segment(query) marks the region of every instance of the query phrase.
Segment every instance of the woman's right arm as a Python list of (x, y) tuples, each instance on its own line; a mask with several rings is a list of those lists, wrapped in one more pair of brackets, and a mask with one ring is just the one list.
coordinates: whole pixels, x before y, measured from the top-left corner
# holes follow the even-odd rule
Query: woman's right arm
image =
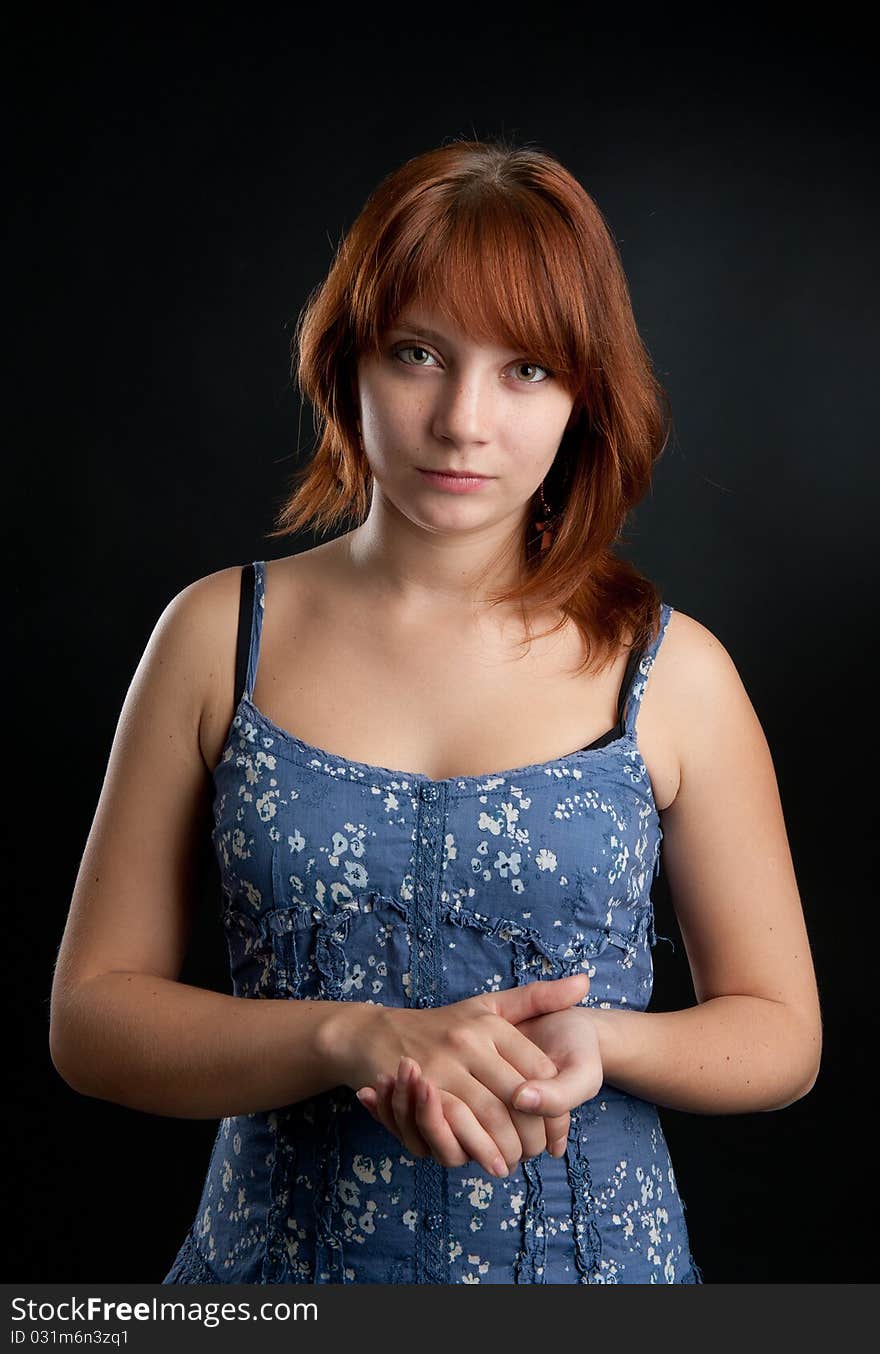
[(240, 569), (221, 570), (188, 586), (169, 603), (152, 632), (123, 704), (95, 814), (75, 884), (52, 983), (49, 1038), (52, 1061), (63, 1079), (78, 1092), (156, 1114), (189, 1118), (213, 1118), (264, 1110), (318, 1094), (336, 1084), (336, 1071), (321, 1054), (320, 1027), (338, 1003), (240, 998), (179, 983), (196, 889), (195, 867), (211, 828), (212, 777), (200, 750), (199, 729), (210, 682), (226, 682), (231, 714)]
[(556, 1067), (511, 1021), (568, 1006), (584, 997), (586, 978), (544, 982), (431, 1010), (385, 1008), (371, 1003), (234, 997), (179, 982), (190, 929), (197, 863), (210, 830), (214, 779), (201, 751), (200, 726), (207, 709), (226, 710), (221, 720), (227, 727), (232, 712), (240, 570), (229, 568), (192, 583), (169, 603), (153, 631), (123, 703), (99, 800), (78, 873), (55, 970), (50, 1007), (50, 1049), (54, 1065), (67, 1084), (81, 1093), (151, 1113), (186, 1118), (217, 1118), (262, 1111), (303, 1100), (342, 1084), (358, 1089), (383, 1072), (393, 1075), (402, 1056), (414, 1056), (449, 1090), (460, 1097), (473, 1160), (493, 1160), (499, 1147), (510, 1163), (545, 1147), (543, 1121), (508, 1109), (504, 1097), (525, 1078), (553, 1075)]

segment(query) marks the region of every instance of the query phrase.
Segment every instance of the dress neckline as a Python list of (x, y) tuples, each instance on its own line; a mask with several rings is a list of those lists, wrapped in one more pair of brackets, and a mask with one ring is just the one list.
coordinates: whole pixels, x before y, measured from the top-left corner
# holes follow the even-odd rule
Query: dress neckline
[(272, 734), (272, 743), (261, 750), (285, 756), (320, 774), (367, 785), (406, 789), (416, 785), (422, 798), (435, 800), (443, 793), (453, 797), (483, 794), (511, 780), (522, 781), (553, 778), (580, 780), (592, 758), (622, 754), (630, 766), (626, 776), (632, 783), (644, 783), (646, 796), (656, 811), (652, 784), (634, 735), (628, 731), (599, 747), (591, 745), (545, 761), (507, 768), (479, 775), (455, 775), (436, 779), (427, 774), (363, 762), (311, 744), (274, 722), (245, 692), (239, 701), (215, 776), (234, 750), (236, 736), (246, 735), (247, 722)]

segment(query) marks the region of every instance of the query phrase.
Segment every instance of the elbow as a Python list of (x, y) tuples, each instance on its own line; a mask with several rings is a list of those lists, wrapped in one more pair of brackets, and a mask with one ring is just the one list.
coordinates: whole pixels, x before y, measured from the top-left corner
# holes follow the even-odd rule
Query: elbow
[(74, 1077), (69, 1073), (63, 1054), (55, 1043), (50, 1038), (50, 1056), (52, 1064), (56, 1072), (63, 1082), (73, 1090), (78, 1091), (79, 1087), (75, 1083)]
[(816, 1084), (821, 1068), (823, 1049), (823, 1030), (821, 1016), (817, 1010), (815, 1019), (805, 1044), (805, 1055), (807, 1059), (807, 1067), (806, 1078), (802, 1083), (802, 1087), (795, 1099), (802, 1099), (812, 1091)]
[(805, 1085), (799, 1087), (794, 1092), (790, 1093), (786, 1099), (781, 1102), (768, 1107), (772, 1111), (782, 1110), (796, 1103), (806, 1097), (811, 1091), (815, 1084), (816, 1079), (815, 1077)]
[(74, 1084), (72, 1077), (71, 1056), (71, 1047), (76, 1044), (75, 1037), (71, 1038), (69, 1013), (62, 999), (57, 977), (50, 998), (48, 1043), (50, 1056), (53, 1067), (63, 1081), (74, 1090), (78, 1089)]
[(818, 1039), (819, 1050), (812, 1062), (809, 1071), (807, 1080), (801, 1093), (801, 1098), (809, 1093), (814, 1087), (818, 1079), (821, 1068), (821, 1056), (822, 1038), (820, 1033)]
[(803, 1099), (813, 1090), (818, 1079), (821, 1063), (821, 1058), (819, 1062), (813, 1062), (805, 1079), (801, 1079), (788, 1089), (784, 1100), (766, 1107), (770, 1112), (785, 1109)]
[(76, 1093), (91, 1096), (95, 1096), (94, 1079), (98, 1061), (89, 1054), (87, 1042), (83, 1035), (82, 1025), (74, 1016), (74, 1011), (68, 1004), (55, 1001), (50, 1015), (49, 1038), (49, 1050), (52, 1063), (60, 1078)]
[(819, 1075), (820, 1065), (817, 1063), (808, 1080), (799, 1092), (795, 1099), (802, 1099), (811, 1092), (816, 1084)]
[(773, 1105), (771, 1109), (783, 1109), (806, 1097), (814, 1089), (820, 1073), (823, 1047), (823, 1033), (820, 1016), (816, 1013), (801, 1023), (797, 1049), (791, 1060), (791, 1066), (796, 1070), (800, 1067), (800, 1076), (786, 1088), (787, 1098), (781, 1103)]
[(785, 1109), (801, 1100), (807, 1096), (813, 1088), (816, 1079), (814, 1078), (809, 1083), (788, 1094), (784, 1100), (765, 1107), (765, 1112), (773, 1112)]
[(78, 1093), (84, 1093), (76, 1072), (75, 1063), (71, 1056), (69, 1046), (69, 1040), (65, 1038), (57, 1020), (53, 1020), (50, 1024), (49, 1041), (50, 1058), (55, 1069), (59, 1076), (70, 1088)]

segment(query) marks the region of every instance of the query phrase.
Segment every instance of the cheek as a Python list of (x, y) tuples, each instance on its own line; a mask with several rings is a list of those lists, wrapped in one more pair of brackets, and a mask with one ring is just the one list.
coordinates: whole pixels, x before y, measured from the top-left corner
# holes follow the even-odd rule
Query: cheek
[(540, 466), (552, 460), (570, 424), (574, 419), (571, 399), (562, 392), (556, 391), (544, 398), (526, 399), (521, 401), (511, 425), (511, 444), (521, 447), (535, 466)]
[(413, 449), (418, 446), (424, 424), (425, 414), (412, 399), (395, 398), (390, 394), (378, 391), (365, 394), (362, 398), (362, 421), (367, 449), (376, 457), (393, 460), (395, 456)]
[(535, 428), (531, 437), (528, 436), (528, 429), (520, 429), (516, 440), (522, 454), (516, 459), (513, 471), (514, 478), (519, 488), (526, 492), (536, 490), (549, 472), (554, 462), (560, 445), (561, 437), (552, 436), (548, 437), (546, 422)]

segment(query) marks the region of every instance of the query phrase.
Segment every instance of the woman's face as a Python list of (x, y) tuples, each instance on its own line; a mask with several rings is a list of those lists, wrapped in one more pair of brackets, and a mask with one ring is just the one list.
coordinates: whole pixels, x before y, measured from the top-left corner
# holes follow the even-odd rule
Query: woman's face
[[(513, 516), (519, 522), (552, 463), (573, 411), (574, 399), (551, 373), (536, 364), (529, 354), (468, 340), (439, 313), (414, 303), (407, 307), (384, 336), (380, 356), (362, 356), (356, 367), (364, 448), (378, 490), (410, 520), (434, 531), (480, 527)], [(485, 477), (474, 490), (454, 492), (449, 483), (433, 481), (424, 471), (468, 471)]]

